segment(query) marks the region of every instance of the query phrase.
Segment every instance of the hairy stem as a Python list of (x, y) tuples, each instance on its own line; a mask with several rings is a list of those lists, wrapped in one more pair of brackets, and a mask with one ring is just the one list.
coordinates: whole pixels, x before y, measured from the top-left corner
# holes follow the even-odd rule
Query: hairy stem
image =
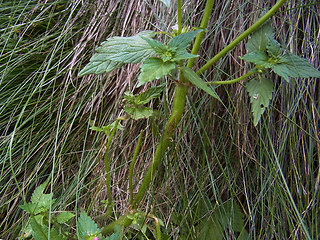
[(211, 59), (203, 66), (197, 71), (197, 75), (198, 73), (199, 75), (204, 72), (215, 63), (222, 57), (228, 53), (231, 50), (239, 43), (247, 37), (264, 23), (275, 14), (275, 12), (288, 0), (279, 0), (268, 12), (244, 32), (241, 34), (234, 40), (217, 54)]

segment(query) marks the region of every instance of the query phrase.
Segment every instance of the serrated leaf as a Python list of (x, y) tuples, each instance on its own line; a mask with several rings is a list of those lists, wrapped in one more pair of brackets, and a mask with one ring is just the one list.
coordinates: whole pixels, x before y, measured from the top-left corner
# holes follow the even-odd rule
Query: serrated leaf
[(193, 84), (197, 87), (201, 89), (213, 97), (221, 101), (220, 99), (213, 89), (208, 86), (194, 71), (189, 68), (185, 67), (181, 67), (181, 71), (182, 71), (184, 77)]
[(251, 52), (246, 54), (240, 59), (242, 59), (255, 64), (258, 65), (262, 66), (266, 68), (270, 68), (274, 65), (268, 61), (269, 59), (268, 55), (266, 53), (262, 52)]
[(101, 46), (96, 49), (96, 53), (91, 58), (89, 63), (79, 72), (79, 77), (88, 74), (98, 74), (107, 73), (115, 69), (115, 68), (119, 68), (126, 63), (135, 63), (142, 62), (146, 59), (150, 57), (155, 55), (155, 51), (151, 47), (145, 39), (154, 37), (154, 32), (150, 31), (143, 31), (136, 35), (131, 37), (111, 37), (101, 44)]
[(90, 60), (90, 62), (80, 71), (78, 75), (79, 77), (90, 74), (99, 74), (108, 73), (115, 69), (116, 68), (120, 68), (124, 64), (120, 62), (116, 62), (108, 60), (107, 60), (104, 58), (103, 57), (104, 54), (95, 54)]
[(311, 64), (305, 59), (290, 53), (287, 53), (280, 57), (278, 61), (279, 63), (273, 66), (272, 67), (273, 71), (277, 74), (284, 78), (288, 83), (289, 81), (289, 77), (301, 77), (305, 78), (312, 77), (320, 77), (320, 71), (318, 70)]
[(142, 105), (147, 103), (153, 99), (154, 98), (159, 98), (164, 89), (165, 85), (163, 84), (158, 86), (157, 86), (149, 88), (149, 89), (144, 92), (141, 93), (135, 96), (133, 102), (137, 105)]
[(158, 79), (168, 74), (174, 69), (175, 69), (175, 63), (169, 61), (165, 62), (161, 59), (159, 58), (153, 57), (148, 59), (142, 64), (141, 68), (141, 72), (138, 78), (139, 80), (138, 87), (148, 82), (153, 80)]
[(198, 33), (204, 31), (201, 29), (199, 30), (192, 31), (185, 33), (179, 34), (179, 35), (173, 38), (169, 41), (168, 46), (170, 48), (176, 48), (178, 52), (180, 49), (181, 51), (186, 50), (186, 49), (190, 44), (191, 42), (195, 37)]
[(252, 103), (251, 110), (253, 114), (254, 124), (255, 127), (257, 125), (261, 117), (265, 110), (269, 105), (270, 99), (272, 98), (273, 86), (273, 82), (267, 79), (263, 78), (260, 79), (262, 80), (254, 80), (254, 79), (250, 81), (246, 84), (246, 88), (249, 93), (250, 99), (251, 105)]
[(274, 39), (268, 36), (269, 43), (268, 43), (267, 47), (267, 51), (269, 55), (270, 56), (274, 58), (278, 58), (281, 54), (282, 53), (280, 43), (278, 42)]
[(79, 238), (79, 240), (87, 240), (89, 236), (99, 236), (101, 230), (99, 229), (98, 229), (97, 225), (85, 212), (81, 212), (79, 219), (78, 217), (77, 226), (77, 230)]
[(74, 217), (76, 216), (73, 213), (69, 212), (62, 212), (58, 214), (57, 218), (57, 222), (60, 224), (66, 223), (69, 220)]
[(151, 38), (155, 35), (153, 31), (143, 31), (134, 36), (128, 37), (111, 37), (106, 41), (102, 43), (100, 47), (96, 49), (97, 53), (103, 54), (105, 59), (117, 62), (128, 63), (137, 63), (142, 62), (151, 56), (156, 55), (153, 49), (145, 39), (146, 38)]
[[(48, 234), (49, 230), (48, 226), (41, 224), (37, 223), (35, 219), (31, 218), (30, 223), (32, 230), (32, 235), (35, 240), (48, 240)], [(53, 240), (63, 240), (67, 238), (61, 234), (59, 234), (57, 230), (54, 228), (50, 228), (50, 239)]]
[(20, 208), (27, 212), (31, 214), (39, 214), (39, 213), (47, 211), (50, 207), (50, 203), (54, 203), (55, 199), (52, 199), (53, 195), (53, 193), (48, 194), (44, 194), (43, 192), (45, 189), (48, 183), (49, 178), (44, 183), (38, 186), (34, 191), (31, 198), (31, 203), (27, 203), (23, 205), (19, 205)]
[(155, 111), (148, 107), (125, 107), (124, 110), (127, 113), (135, 120), (146, 118), (148, 118), (152, 116), (154, 112)]
[(163, 3), (169, 8), (171, 4), (171, 0), (159, 0)]
[(268, 36), (272, 38), (274, 37), (273, 29), (270, 23), (268, 22), (267, 22), (254, 32), (251, 36), (246, 45), (246, 48), (248, 52), (260, 51), (263, 52), (267, 49), (267, 46), (269, 42), (267, 35)]

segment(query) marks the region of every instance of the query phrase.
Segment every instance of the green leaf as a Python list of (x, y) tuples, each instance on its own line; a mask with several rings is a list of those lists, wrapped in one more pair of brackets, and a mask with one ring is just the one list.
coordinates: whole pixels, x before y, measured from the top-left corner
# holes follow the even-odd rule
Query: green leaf
[(38, 186), (34, 191), (31, 198), (31, 202), (23, 205), (18, 206), (25, 211), (31, 214), (38, 214), (42, 212), (48, 211), (50, 207), (50, 204), (54, 203), (55, 199), (52, 199), (54, 193), (46, 194), (43, 193), (48, 183), (48, 178), (44, 183)]
[(124, 110), (127, 113), (135, 120), (146, 118), (152, 117), (151, 116), (155, 113), (153, 112), (155, 111), (148, 107), (125, 107)]
[(137, 63), (142, 62), (151, 56), (156, 55), (153, 49), (145, 39), (146, 38), (151, 38), (155, 36), (154, 31), (143, 31), (136, 35), (131, 37), (112, 37), (107, 40), (100, 45), (102, 46), (96, 49), (98, 54), (104, 54), (105, 59), (117, 62), (128, 63)]
[(223, 237), (223, 230), (219, 224), (216, 224), (212, 218), (211, 216), (207, 218), (206, 222), (201, 225), (200, 235), (199, 235), (198, 239), (201, 240), (205, 239), (208, 240), (221, 240)]
[(279, 62), (279, 63), (273, 66), (272, 67), (273, 71), (277, 74), (284, 78), (288, 83), (289, 81), (289, 77), (300, 77), (304, 78), (315, 77), (320, 77), (320, 71), (319, 71), (311, 64), (306, 60), (302, 58), (291, 53), (287, 53), (280, 57)]
[(90, 60), (90, 62), (80, 71), (78, 75), (79, 77), (90, 74), (101, 74), (110, 72), (116, 68), (120, 68), (124, 64), (120, 62), (115, 62), (108, 60), (107, 61), (103, 54), (95, 54)]
[(280, 43), (275, 40), (272, 38), (268, 36), (269, 43), (268, 43), (267, 47), (267, 51), (270, 57), (276, 58), (276, 59), (280, 56), (282, 52), (281, 48)]
[[(32, 230), (32, 235), (35, 240), (48, 240), (48, 234), (49, 230), (48, 226), (38, 223), (35, 219), (31, 218), (30, 223)], [(59, 234), (57, 230), (55, 228), (51, 228), (50, 231), (50, 239), (53, 240), (63, 240), (67, 238), (61, 234)]]
[(160, 84), (162, 85), (152, 87), (147, 90), (146, 91), (139, 94), (135, 96), (134, 97), (134, 104), (138, 105), (142, 105), (147, 103), (153, 99), (153, 98), (157, 98), (160, 97), (160, 96), (163, 91), (165, 87), (165, 84)]
[(88, 74), (100, 74), (110, 72), (116, 68), (120, 68), (123, 64), (128, 63), (135, 63), (142, 62), (151, 56), (155, 56), (155, 52), (153, 49), (145, 39), (154, 37), (154, 32), (150, 31), (143, 31), (136, 35), (131, 37), (111, 37), (101, 44), (101, 46), (96, 49), (96, 53), (91, 58), (89, 63), (79, 73), (79, 77)]
[[(109, 135), (111, 131), (112, 131), (115, 126), (116, 121), (114, 121), (114, 122), (108, 125), (101, 127), (101, 128), (96, 126), (92, 126), (88, 129), (90, 129), (94, 131), (103, 132), (107, 135)], [(123, 130), (123, 129), (120, 124), (118, 124), (117, 129), (119, 130)]]
[(198, 33), (204, 31), (201, 29), (199, 30), (192, 31), (185, 33), (179, 34), (179, 35), (171, 39), (169, 43), (168, 42), (168, 47), (171, 48), (175, 48), (178, 50), (176, 51), (182, 50), (186, 50), (186, 49), (190, 44), (191, 42)]
[(185, 67), (181, 67), (181, 70), (185, 78), (197, 87), (201, 89), (213, 97), (221, 101), (220, 99), (213, 89), (208, 86), (194, 71), (189, 68)]
[(272, 97), (273, 87), (273, 82), (267, 79), (263, 78), (259, 81), (260, 80), (254, 80), (254, 79), (250, 81), (246, 84), (247, 91), (249, 92), (250, 100), (250, 101), (252, 105), (251, 109), (253, 114), (254, 124), (256, 126), (260, 120), (261, 116), (265, 110), (269, 105), (269, 102)]
[(266, 68), (271, 68), (273, 65), (273, 63), (269, 62), (269, 58), (267, 54), (263, 52), (251, 52), (246, 54), (240, 59), (242, 59), (255, 64), (258, 65), (262, 66)]
[(60, 224), (66, 223), (69, 220), (75, 216), (73, 213), (69, 212), (61, 212), (57, 217), (57, 222)]
[(248, 52), (260, 51), (263, 52), (267, 49), (267, 46), (269, 42), (268, 36), (269, 37), (273, 38), (274, 36), (273, 29), (270, 23), (268, 22), (263, 25), (257, 30), (252, 34), (246, 45), (246, 48)]
[(97, 224), (84, 212), (82, 212), (79, 217), (77, 223), (77, 230), (79, 238), (79, 240), (87, 240), (89, 236), (90, 237), (98, 237), (100, 234), (101, 229), (98, 229)]
[(170, 7), (171, 3), (171, 0), (159, 0), (163, 3), (168, 7)]
[(159, 58), (153, 57), (148, 59), (142, 64), (141, 68), (141, 72), (138, 78), (139, 80), (138, 87), (146, 83), (155, 79), (158, 79), (168, 74), (174, 69), (175, 69), (175, 63), (169, 61), (165, 62), (161, 59)]

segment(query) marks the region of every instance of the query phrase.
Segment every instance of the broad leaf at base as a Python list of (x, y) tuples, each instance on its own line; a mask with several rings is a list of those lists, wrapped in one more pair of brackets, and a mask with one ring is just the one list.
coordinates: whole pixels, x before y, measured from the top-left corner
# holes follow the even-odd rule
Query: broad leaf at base
[(253, 115), (254, 122), (254, 126), (256, 126), (265, 110), (269, 105), (270, 99), (272, 98), (273, 86), (273, 82), (267, 79), (263, 78), (259, 79), (261, 80), (256, 80), (254, 79), (250, 81), (246, 84), (247, 91), (249, 92), (250, 100), (251, 104), (252, 104), (251, 108)]

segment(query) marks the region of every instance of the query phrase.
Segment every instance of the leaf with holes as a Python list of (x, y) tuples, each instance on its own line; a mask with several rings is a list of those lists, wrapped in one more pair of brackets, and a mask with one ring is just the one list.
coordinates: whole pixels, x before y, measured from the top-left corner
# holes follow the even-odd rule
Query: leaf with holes
[(256, 80), (254, 79), (250, 81), (246, 84), (246, 88), (249, 93), (250, 99), (251, 105), (252, 103), (251, 110), (253, 114), (254, 124), (256, 126), (265, 110), (269, 105), (270, 99), (272, 98), (273, 88), (273, 82), (267, 79), (263, 78), (259, 79), (261, 80)]

